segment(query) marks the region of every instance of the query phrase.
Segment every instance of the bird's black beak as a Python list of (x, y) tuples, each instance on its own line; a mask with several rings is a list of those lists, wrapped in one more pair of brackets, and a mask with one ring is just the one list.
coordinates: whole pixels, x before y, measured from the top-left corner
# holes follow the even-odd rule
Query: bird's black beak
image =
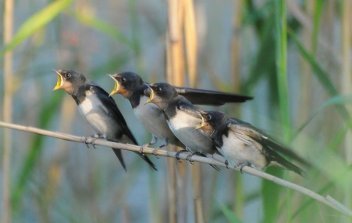
[(60, 74), (60, 70), (54, 70), (57, 75), (57, 81), (55, 87), (53, 88), (54, 92), (55, 90), (62, 89), (62, 87), (63, 89), (64, 79), (61, 73)]

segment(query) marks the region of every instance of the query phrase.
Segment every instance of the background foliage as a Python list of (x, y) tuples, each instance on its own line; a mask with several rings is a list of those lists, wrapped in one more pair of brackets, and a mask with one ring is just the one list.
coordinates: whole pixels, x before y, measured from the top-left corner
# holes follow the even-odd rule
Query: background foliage
[[(254, 100), (242, 105), (227, 105), (219, 108), (229, 114), (244, 119), (265, 130), (312, 162), (317, 168), (308, 172), (308, 176), (304, 178), (273, 168), (268, 171), (320, 192), (330, 194), (352, 208), (351, 181), (352, 146), (350, 129), (351, 77), (352, 5), (350, 1), (325, 1), (319, 0), (291, 1), (259, 0), (237, 1), (183, 1), (183, 10), (193, 16), (180, 17), (180, 22), (184, 23), (185, 43), (179, 59), (187, 58), (184, 80), (187, 85), (245, 93), (254, 96)], [(15, 2), (14, 15), (14, 36), (11, 42), (1, 46), (0, 56), (3, 70), (5, 53), (13, 51), (13, 72), (11, 84), (13, 122), (88, 136), (93, 132), (78, 114), (73, 100), (62, 92), (51, 92), (56, 80), (53, 69), (74, 69), (86, 74), (108, 91), (114, 86), (107, 74), (129, 70), (139, 73), (148, 82), (164, 81), (169, 68), (167, 53), (173, 46), (168, 43), (170, 23), (170, 6), (174, 1), (146, 0), (95, 1), (73, 0), (41, 1), (40, 0)], [(110, 150), (88, 150), (81, 145), (13, 131), (10, 164), (10, 192), (13, 222), (165, 222), (167, 218), (168, 201), (166, 191), (167, 179), (166, 163), (164, 159), (155, 159), (159, 172), (152, 172), (132, 154), (124, 153), (128, 160), (128, 173), (123, 172)], [(346, 222), (350, 220), (331, 209), (292, 192), (256, 178), (228, 170), (215, 171), (207, 166), (202, 166), (201, 190), (205, 219), (209, 222)], [(118, 95), (115, 99), (141, 144), (148, 142), (150, 136), (136, 120), (127, 101)], [(185, 204), (188, 210), (186, 220), (193, 223), (194, 213), (190, 165), (186, 164), (185, 176)], [(4, 89), (5, 75), (0, 75), (0, 101), (2, 105), (6, 93)], [(5, 183), (3, 169), (0, 169), (0, 189)], [(6, 15), (1, 7), (1, 19)], [(1, 23), (2, 34), (7, 32)], [(0, 110), (1, 118), (6, 107)], [(4, 200), (3, 192), (0, 197)]]

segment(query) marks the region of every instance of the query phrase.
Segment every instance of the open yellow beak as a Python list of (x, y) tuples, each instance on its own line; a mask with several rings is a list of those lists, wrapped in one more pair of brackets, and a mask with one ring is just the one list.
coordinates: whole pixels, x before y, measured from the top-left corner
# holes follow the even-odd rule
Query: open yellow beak
[(195, 129), (200, 129), (204, 127), (205, 125), (206, 127), (206, 123), (204, 118), (201, 114), (201, 122), (197, 127), (196, 125)]
[(109, 96), (111, 96), (115, 94), (119, 93), (120, 87), (120, 85), (118, 81), (111, 75), (109, 75), (114, 81), (115, 85), (114, 83), (114, 87), (113, 89), (110, 93)]
[(64, 83), (64, 79), (62, 75), (59, 73), (61, 72), (59, 72), (55, 70), (55, 71), (57, 75), (57, 81), (55, 87), (54, 86), (53, 91), (60, 89), (61, 89)]
[(155, 96), (154, 90), (149, 86), (148, 86), (151, 91), (149, 97), (145, 103), (146, 104), (151, 103)]

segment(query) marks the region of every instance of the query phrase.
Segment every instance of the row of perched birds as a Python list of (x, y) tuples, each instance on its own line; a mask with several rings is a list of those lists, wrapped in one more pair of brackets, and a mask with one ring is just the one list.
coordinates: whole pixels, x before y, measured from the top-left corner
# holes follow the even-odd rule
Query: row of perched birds
[[(194, 105), (222, 105), (226, 103), (243, 102), (252, 99), (252, 97), (215, 91), (182, 87), (176, 87), (166, 83), (160, 83), (150, 84), (143, 81), (141, 77), (132, 72), (126, 72), (110, 75), (114, 81), (114, 88), (110, 94), (97, 85), (90, 82), (83, 74), (70, 70), (57, 70), (57, 83), (53, 90), (62, 89), (73, 97), (78, 106), (79, 110), (96, 132), (95, 137), (103, 138), (111, 141), (136, 144), (137, 142), (111, 95), (119, 94), (128, 99), (136, 116), (153, 136), (152, 141), (147, 145), (152, 146), (161, 141), (163, 146), (170, 144), (176, 145), (193, 154), (211, 157), (216, 153), (222, 156), (228, 166), (242, 169), (245, 165), (258, 169), (262, 169), (273, 163), (302, 175), (302, 169), (291, 161), (308, 166), (307, 162), (292, 151), (278, 143), (262, 131), (247, 123), (236, 118), (228, 117), (223, 113), (218, 111), (206, 111)], [(113, 149), (122, 166), (126, 171), (126, 166), (120, 149)], [(149, 164), (151, 168), (156, 169), (155, 165), (146, 155), (136, 152), (141, 158)]]

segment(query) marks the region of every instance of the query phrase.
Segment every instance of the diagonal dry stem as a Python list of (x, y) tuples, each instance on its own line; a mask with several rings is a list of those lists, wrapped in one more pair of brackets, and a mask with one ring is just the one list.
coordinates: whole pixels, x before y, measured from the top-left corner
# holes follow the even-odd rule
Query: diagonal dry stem
[[(3, 127), (42, 135), (56, 138), (68, 141), (81, 143), (85, 144), (100, 145), (109, 148), (114, 148), (131, 151), (138, 152), (141, 150), (140, 146), (129, 144), (118, 143), (92, 137), (78, 136), (70, 134), (60, 132), (56, 132), (38, 128), (14, 124), (0, 121), (0, 127)], [(338, 211), (343, 214), (352, 217), (352, 211), (348, 208), (330, 196), (329, 195), (323, 196), (307, 188), (283, 179), (277, 177), (256, 169), (246, 166), (241, 169), (242, 171), (251, 175), (259, 177), (275, 183), (284, 187), (291, 189), (307, 196)], [(225, 163), (223, 163), (211, 158), (194, 155), (190, 158), (188, 153), (180, 153), (177, 157), (183, 160), (188, 160), (192, 162), (196, 162), (210, 164), (219, 166), (226, 167)], [(176, 159), (176, 152), (146, 147), (143, 147), (143, 153), (158, 156), (168, 157)], [(230, 168), (239, 171), (241, 170), (238, 168)]]

